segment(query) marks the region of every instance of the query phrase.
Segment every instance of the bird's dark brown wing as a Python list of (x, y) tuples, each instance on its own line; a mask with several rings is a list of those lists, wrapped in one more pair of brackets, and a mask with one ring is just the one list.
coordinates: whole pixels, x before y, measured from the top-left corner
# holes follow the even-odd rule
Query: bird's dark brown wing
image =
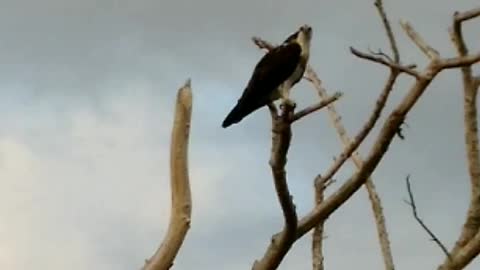
[(246, 116), (269, 103), (271, 94), (277, 90), (278, 86), (286, 80), (295, 70), (300, 60), (301, 48), (297, 43), (292, 43), (287, 45), (282, 45), (277, 47), (265, 54), (257, 64), (251, 77), (242, 95), (235, 106), (230, 112), (222, 123), (222, 127), (227, 127), (242, 120)]
[(255, 100), (262, 99), (262, 97), (268, 97), (282, 83), (292, 74), (300, 61), (301, 47), (296, 43), (290, 43), (290, 44), (278, 46), (265, 54), (257, 64), (244, 92), (239, 100), (250, 102), (246, 100)]

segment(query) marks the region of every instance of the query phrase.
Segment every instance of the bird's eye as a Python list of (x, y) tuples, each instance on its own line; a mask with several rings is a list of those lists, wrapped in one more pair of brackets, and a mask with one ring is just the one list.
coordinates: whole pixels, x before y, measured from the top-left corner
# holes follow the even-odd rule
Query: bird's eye
[(303, 31), (307, 32), (311, 32), (312, 28), (308, 25), (306, 25), (306, 24), (302, 26), (301, 29)]

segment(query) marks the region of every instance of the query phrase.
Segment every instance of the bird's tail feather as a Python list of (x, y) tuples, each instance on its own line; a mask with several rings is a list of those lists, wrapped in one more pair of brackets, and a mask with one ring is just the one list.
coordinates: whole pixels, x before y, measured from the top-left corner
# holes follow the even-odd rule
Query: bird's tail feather
[(239, 122), (245, 117), (254, 111), (261, 107), (256, 104), (252, 104), (246, 105), (243, 102), (239, 101), (236, 105), (229, 113), (224, 120), (222, 124), (222, 128), (226, 128), (231, 125)]

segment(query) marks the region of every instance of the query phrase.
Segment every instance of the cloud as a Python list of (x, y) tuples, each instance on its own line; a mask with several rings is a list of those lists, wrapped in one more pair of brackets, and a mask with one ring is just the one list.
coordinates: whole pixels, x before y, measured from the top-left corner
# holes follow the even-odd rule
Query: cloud
[[(2, 258), (2, 265), (11, 265), (11, 269), (22, 269), (33, 266), (52, 269), (62, 268), (68, 263), (72, 263), (78, 269), (92, 268), (112, 269), (119, 266), (116, 257), (129, 258), (126, 264), (132, 267), (139, 264), (155, 250), (166, 228), (170, 211), (169, 148), (171, 120), (171, 112), (157, 113), (158, 117), (152, 118), (151, 110), (157, 110), (156, 104), (142, 85), (137, 85), (134, 92), (126, 91), (119, 95), (110, 97), (103, 105), (103, 114), (82, 105), (71, 109), (66, 116), (58, 117), (57, 121), (65, 121), (70, 128), (62, 129), (51, 128), (42, 131), (56, 135), (51, 138), (40, 137), (27, 143), (18, 138), (12, 138), (4, 136), (0, 138), (1, 166), (1, 178), (6, 180), (1, 192), (3, 208), (1, 214), (3, 221), (1, 254), (9, 253)], [(225, 176), (225, 171), (219, 168), (210, 168), (211, 164), (197, 160), (190, 164), (194, 205), (193, 217), (195, 226), (200, 226), (214, 217), (215, 211), (210, 211), (218, 205), (218, 184)], [(37, 146), (46, 140), (52, 147), (52, 152)], [(53, 254), (60, 258), (52, 261)], [(61, 148), (61, 154), (54, 150)], [(138, 250), (139, 245), (146, 247)]]

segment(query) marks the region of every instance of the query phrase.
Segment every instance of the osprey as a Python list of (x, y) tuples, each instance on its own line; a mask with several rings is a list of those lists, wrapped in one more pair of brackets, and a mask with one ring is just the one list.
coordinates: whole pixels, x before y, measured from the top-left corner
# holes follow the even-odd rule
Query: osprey
[(289, 93), (292, 87), (302, 79), (309, 58), (310, 48), (310, 43), (312, 36), (312, 28), (308, 25), (302, 25), (296, 32), (292, 34), (280, 45), (274, 48), (264, 55), (257, 64), (247, 85), (237, 103), (223, 121), (222, 126), (224, 128), (239, 122), (248, 115), (262, 107), (278, 99), (282, 98), (285, 102), (292, 103), (289, 98)]

